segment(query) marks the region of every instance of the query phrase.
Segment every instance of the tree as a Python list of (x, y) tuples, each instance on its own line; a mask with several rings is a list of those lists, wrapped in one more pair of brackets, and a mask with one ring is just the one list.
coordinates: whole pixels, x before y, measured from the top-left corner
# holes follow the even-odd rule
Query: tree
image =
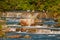
[(4, 11), (13, 10), (36, 10), (43, 11), (44, 10), (49, 12), (47, 13), (51, 12), (53, 15), (54, 13), (55, 12), (60, 13), (60, 0), (1, 0), (0, 3), (0, 11)]

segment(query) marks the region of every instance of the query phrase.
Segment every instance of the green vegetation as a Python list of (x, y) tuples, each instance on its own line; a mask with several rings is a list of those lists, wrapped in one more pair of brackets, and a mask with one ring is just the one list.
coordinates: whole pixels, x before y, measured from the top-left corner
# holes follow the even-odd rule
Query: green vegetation
[(0, 31), (2, 29), (2, 25), (0, 25)]
[(4, 36), (4, 32), (2, 30), (2, 25), (0, 23), (0, 37), (3, 37)]
[(0, 10), (38, 10), (43, 11), (41, 10), (52, 11), (60, 11), (60, 0), (0, 0)]
[(3, 29), (3, 26), (2, 25), (6, 23), (0, 21), (0, 37), (5, 37), (5, 32), (1, 29)]

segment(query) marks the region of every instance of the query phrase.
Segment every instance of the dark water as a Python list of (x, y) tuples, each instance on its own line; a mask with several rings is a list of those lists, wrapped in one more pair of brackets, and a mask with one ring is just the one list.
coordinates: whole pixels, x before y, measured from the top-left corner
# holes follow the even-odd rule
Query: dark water
[[(32, 34), (20, 33), (7, 33), (6, 36), (16, 35), (16, 34), (24, 36), (26, 35), (30, 35), (32, 37), (28, 39), (24, 38), (7, 38), (5, 39), (7, 40), (60, 40), (60, 34)], [(6, 40), (4, 39), (2, 39), (2, 40)]]

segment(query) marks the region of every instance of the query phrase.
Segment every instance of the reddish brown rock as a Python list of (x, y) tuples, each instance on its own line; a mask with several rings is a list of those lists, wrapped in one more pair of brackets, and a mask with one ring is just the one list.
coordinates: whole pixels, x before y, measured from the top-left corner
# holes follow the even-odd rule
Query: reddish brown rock
[(20, 35), (15, 35), (11, 36), (6, 36), (9, 38), (22, 38), (22, 36)]

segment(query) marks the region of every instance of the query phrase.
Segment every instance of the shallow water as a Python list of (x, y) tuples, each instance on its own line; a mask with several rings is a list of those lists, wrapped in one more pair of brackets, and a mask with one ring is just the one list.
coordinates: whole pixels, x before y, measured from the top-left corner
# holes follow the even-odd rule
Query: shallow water
[[(32, 37), (28, 39), (24, 38), (6, 38), (6, 40), (60, 40), (60, 34), (32, 34), (20, 33), (7, 33), (6, 36), (14, 35), (18, 34), (19, 35), (25, 36), (23, 35), (30, 35)], [(3, 38), (2, 40), (4, 40)]]

